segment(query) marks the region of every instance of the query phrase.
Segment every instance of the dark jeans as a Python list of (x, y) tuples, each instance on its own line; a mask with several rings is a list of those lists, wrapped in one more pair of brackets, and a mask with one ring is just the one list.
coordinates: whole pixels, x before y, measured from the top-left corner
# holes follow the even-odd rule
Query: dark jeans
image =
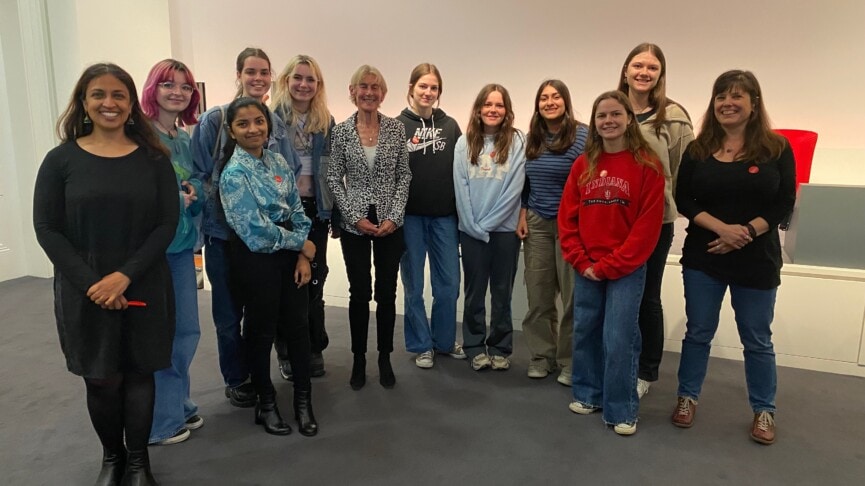
[(393, 351), (393, 342), (397, 278), (400, 260), (404, 250), (404, 237), (402, 228), (398, 228), (394, 233), (384, 237), (374, 237), (363, 235), (356, 235), (347, 231), (342, 232), (341, 243), (349, 284), (349, 319), (351, 334), (351, 349), (354, 354), (366, 353), (369, 324), (369, 303), (373, 297), (373, 285), (370, 271), (374, 263), (375, 269), (374, 297), (376, 304), (377, 348), (380, 353), (389, 353)]
[[(309, 316), (308, 314), (311, 352), (319, 354), (329, 345), (329, 339), (325, 327), (325, 316), (323, 294), (324, 286), (329, 270), (327, 263), (327, 251), (329, 223), (316, 218), (317, 210), (314, 198), (302, 198), (305, 214), (312, 220), (312, 226), (308, 238), (316, 247), (315, 259), (311, 263), (311, 279), (308, 285), (309, 289)], [(274, 344), (279, 360), (288, 360), (288, 350), (286, 345), (278, 336)]]
[(646, 263), (646, 275), (644, 291), (639, 312), (639, 324), (642, 341), (642, 349), (639, 359), (639, 370), (638, 377), (646, 381), (653, 382), (658, 380), (658, 371), (662, 359), (664, 343), (664, 319), (661, 298), (662, 282), (667, 258), (673, 239), (674, 223), (666, 223), (662, 225), (659, 239), (653, 252)]
[(249, 377), (241, 334), (241, 328), (242, 308), (230, 290), (229, 247), (228, 241), (205, 235), (204, 242), (205, 269), (212, 288), (212, 316), (216, 331), (220, 369), (226, 386), (236, 387), (244, 383)]
[[(514, 283), (518, 263), (520, 242), (514, 232), (491, 232), (488, 243), (473, 238), (464, 232), (460, 232), (461, 255), (465, 285), (464, 290), (465, 297), (463, 317), (463, 325), (464, 351), (470, 359), (482, 353), (493, 355), (509, 356), (512, 351), (513, 327), (511, 303)], [(486, 331), (486, 311), (485, 304), (488, 286), (490, 290), (491, 302), (490, 331), (488, 338)]]
[(286, 345), (293, 373), (295, 390), (310, 390), (310, 346), (308, 322), (308, 284), (299, 288), (293, 279), (299, 253), (295, 251), (281, 250), (275, 253), (252, 253), (240, 239), (231, 240), (231, 256), (232, 290), (237, 293), (244, 304), (243, 336), (246, 347), (247, 364), (250, 371), (252, 382), (259, 396), (272, 396), (275, 392), (270, 377), (270, 357), (272, 344), (277, 334)]

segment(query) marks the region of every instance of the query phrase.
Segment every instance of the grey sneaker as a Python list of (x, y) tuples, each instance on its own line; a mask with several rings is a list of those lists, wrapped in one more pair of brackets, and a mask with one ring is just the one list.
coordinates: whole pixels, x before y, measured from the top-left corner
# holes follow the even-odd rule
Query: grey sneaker
[(418, 354), (415, 360), (416, 366), (423, 369), (431, 369), (434, 365), (434, 354), (432, 350), (429, 350), (422, 353)]
[(527, 376), (533, 379), (541, 379), (546, 377), (549, 375), (549, 371), (548, 364), (546, 359), (532, 359), (528, 365)]
[(640, 399), (648, 393), (651, 386), (651, 382), (638, 378), (637, 385), (636, 389), (637, 389), (638, 398)]
[(492, 363), (490, 357), (486, 353), (482, 353), (472, 358), (471, 363), (472, 370), (479, 371), (490, 367)]
[(467, 358), (467, 355), (465, 353), (461, 344), (455, 342), (452, 351), (448, 353), (450, 357), (461, 360)]
[(573, 383), (572, 382), (572, 373), (570, 365), (562, 368), (557, 378), (558, 383), (564, 386), (571, 387)]
[(160, 441), (153, 444), (156, 445), (170, 445), (179, 443), (184, 441), (188, 439), (191, 435), (189, 430), (185, 426), (179, 430), (172, 436)]
[(633, 435), (636, 431), (637, 427), (636, 423), (631, 424), (627, 423), (621, 423), (614, 426), (614, 431), (619, 435), (626, 436)]
[(493, 370), (505, 370), (509, 369), (510, 365), (509, 358), (499, 355), (494, 355), (490, 357), (491, 362), (491, 366)]

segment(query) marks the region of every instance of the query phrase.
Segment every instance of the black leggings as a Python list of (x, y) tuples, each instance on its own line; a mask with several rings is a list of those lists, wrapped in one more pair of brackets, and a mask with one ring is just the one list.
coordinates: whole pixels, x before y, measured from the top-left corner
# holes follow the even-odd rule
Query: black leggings
[(112, 452), (122, 451), (124, 447), (124, 435), (126, 440), (126, 448), (131, 451), (139, 451), (147, 449), (152, 423), (154, 400), (154, 379), (152, 373), (124, 373), (101, 379), (85, 378), (88, 411), (95, 430), (104, 448)]
[(248, 366), (253, 384), (259, 396), (270, 397), (276, 394), (270, 377), (270, 356), (274, 339), (278, 334), (281, 342), (285, 343), (294, 377), (293, 381), (295, 390), (310, 390), (310, 339), (308, 323), (309, 300), (308, 295), (308, 284), (298, 288), (294, 277), (299, 251), (281, 250), (275, 253), (252, 253), (241, 240), (233, 238), (230, 245), (232, 293), (237, 295), (236, 301), (242, 302), (244, 307), (243, 332)]

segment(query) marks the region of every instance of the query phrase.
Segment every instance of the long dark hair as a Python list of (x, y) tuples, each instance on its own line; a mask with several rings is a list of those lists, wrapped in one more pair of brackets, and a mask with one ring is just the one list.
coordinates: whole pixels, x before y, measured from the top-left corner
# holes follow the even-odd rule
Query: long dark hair
[[(263, 103), (251, 97), (240, 97), (231, 102), (226, 109), (224, 123), (226, 127), (220, 129), (228, 130), (236, 117), (238, 112), (241, 108), (253, 106), (259, 109), (265, 117), (267, 128), (267, 133), (265, 139), (265, 146), (269, 139), (272, 129), (270, 111)], [(236, 140), (229, 136), (226, 141), (223, 150), (222, 158), (216, 161), (214, 171), (217, 176), (221, 176), (223, 170), (233, 155), (237, 146)], [(215, 200), (218, 212), (222, 212), (223, 209), (219, 192), (218, 179), (213, 186), (213, 196)]]
[(766, 111), (760, 86), (754, 74), (750, 71), (730, 70), (720, 75), (714, 83), (707, 110), (703, 118), (700, 132), (693, 143), (689, 144), (689, 152), (698, 160), (704, 160), (722, 148), (726, 133), (715, 116), (714, 101), (716, 96), (726, 92), (741, 91), (749, 94), (752, 106), (752, 112), (745, 128), (745, 141), (741, 154), (741, 160), (749, 160), (760, 163), (777, 159), (787, 144), (785, 139), (771, 130), (769, 117)]
[(124, 133), (138, 145), (144, 148), (149, 157), (154, 158), (171, 155), (161, 142), (141, 108), (133, 79), (125, 70), (113, 63), (98, 63), (87, 67), (80, 76), (75, 86), (68, 105), (57, 121), (56, 130), (58, 136), (62, 142), (69, 142), (92, 133), (93, 129), (92, 123), (85, 123), (86, 113), (84, 106), (87, 88), (94, 79), (107, 75), (111, 75), (124, 84), (129, 93), (131, 105), (130, 119), (133, 124), (124, 124)]
[[(570, 92), (564, 82), (557, 79), (551, 79), (543, 82), (538, 89), (535, 97), (534, 108), (526, 143), (526, 157), (530, 160), (537, 159), (545, 150), (557, 154), (563, 154), (572, 146), (575, 140), (578, 126), (582, 124), (574, 118)], [(554, 134), (551, 141), (547, 142), (548, 127), (545, 119), (540, 114), (539, 103), (543, 90), (551, 85), (560, 95), (565, 106), (562, 123), (558, 132)]]
[(638, 165), (647, 166), (660, 173), (660, 169), (657, 155), (651, 148), (643, 136), (628, 98), (622, 91), (610, 91), (601, 94), (593, 103), (589, 133), (585, 154), (587, 161), (587, 167), (578, 180), (581, 185), (589, 181), (596, 175), (601, 154), (604, 150), (602, 138), (597, 129), (595, 119), (600, 102), (606, 99), (613, 99), (624, 107), (630, 122), (627, 127), (624, 136), (627, 150), (632, 153)]
[(484, 127), (480, 113), (488, 96), (493, 92), (499, 92), (502, 96), (506, 112), (504, 119), (495, 136), (494, 147), (496, 164), (502, 165), (507, 162), (514, 134), (520, 132), (513, 127), (514, 115), (511, 99), (507, 90), (499, 84), (488, 84), (481, 89), (473, 105), (469, 123), (467, 127), (466, 135), (469, 163), (476, 166), (484, 144)]

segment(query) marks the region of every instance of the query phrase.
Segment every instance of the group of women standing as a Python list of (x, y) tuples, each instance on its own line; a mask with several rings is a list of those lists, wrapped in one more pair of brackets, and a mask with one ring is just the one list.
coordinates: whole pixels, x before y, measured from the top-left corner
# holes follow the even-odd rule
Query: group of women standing
[[(200, 338), (192, 251), (204, 246), (226, 398), (237, 407), (255, 407), (255, 422), (277, 436), (292, 432), (279, 411), (270, 372), (271, 345), (275, 342), (281, 375), (293, 382), (294, 416), (302, 435), (316, 435), (310, 377), (326, 373), (322, 352), (328, 345), (323, 303), (328, 233), (339, 234), (349, 282), (353, 390), (365, 387), (369, 302), (375, 299), (379, 382), (386, 389), (397, 383), (392, 364), (397, 273), (401, 270), (405, 294), (405, 340), (418, 368), (433, 368), (436, 353), (467, 359), (473, 369), (508, 370), (513, 340), (511, 301), (521, 240), (524, 245), (529, 309), (523, 324), (530, 355), (527, 376), (538, 379), (554, 374), (574, 391), (569, 410), (585, 415), (602, 409), (604, 421), (622, 436), (635, 433), (640, 399), (657, 378), (664, 340), (660, 289), (677, 212), (690, 219), (682, 257), (687, 319), (673, 424), (685, 428), (692, 424), (724, 293), (729, 286), (745, 354), (747, 383), (754, 416), (750, 437), (764, 445), (774, 442), (775, 367), (770, 328), (781, 264), (777, 224), (791, 210), (795, 198), (793, 157), (787, 142), (770, 130), (759, 84), (749, 71), (730, 71), (718, 77), (697, 138), (686, 110), (666, 97), (666, 60), (657, 45), (640, 44), (625, 58), (618, 88), (596, 98), (588, 125), (576, 121), (567, 85), (548, 79), (538, 88), (528, 135), (516, 130), (510, 94), (501, 84), (484, 85), (472, 106), (465, 133), (438, 105), (444, 82), (435, 65), (422, 63), (410, 73), (406, 108), (395, 120), (378, 111), (388, 91), (384, 77), (374, 66), (360, 66), (350, 81), (349, 96), (358, 111), (337, 125), (327, 108), (323, 73), (314, 58), (294, 56), (276, 79), (272, 111), (264, 102), (273, 82), (270, 60), (261, 49), (247, 48), (236, 59), (238, 94), (233, 101), (194, 117), (200, 95), (190, 69), (177, 60), (163, 60), (151, 69), (139, 103), (132, 78), (115, 64), (97, 64), (84, 71), (57, 126), (62, 143), (47, 155), (37, 177), (33, 216), (38, 239), (55, 266), (56, 324), (69, 370), (84, 377), (90, 416), (105, 451), (98, 484), (152, 484), (146, 445), (179, 443), (204, 423), (189, 395), (189, 366)], [(460, 257), (464, 279), (463, 345), (455, 340)], [(434, 303), (428, 319), (422, 295), (428, 255)], [(492, 300), (488, 333), (485, 304), (488, 289)], [(195, 125), (191, 139), (182, 127)]]

